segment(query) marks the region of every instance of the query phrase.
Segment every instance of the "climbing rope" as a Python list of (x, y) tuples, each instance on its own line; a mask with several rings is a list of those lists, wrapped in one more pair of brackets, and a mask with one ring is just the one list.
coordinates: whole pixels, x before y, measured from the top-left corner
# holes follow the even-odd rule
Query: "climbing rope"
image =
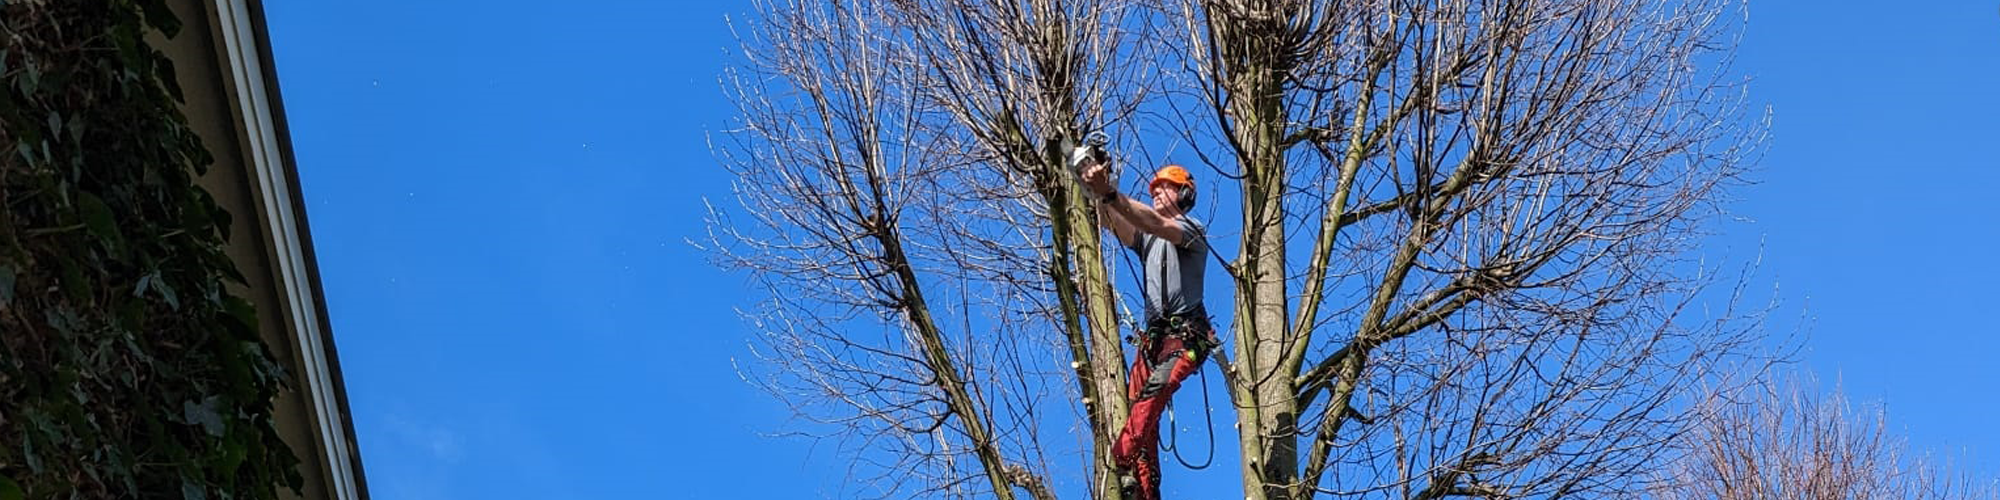
[(1162, 449), (1171, 452), (1181, 465), (1192, 470), (1202, 470), (1212, 465), (1215, 451), (1215, 442), (1210, 399), (1208, 386), (1206, 382), (1206, 368), (1200, 368), (1197, 373), (1201, 378), (1201, 382), (1203, 397), (1203, 412), (1206, 428), (1208, 443), (1208, 452), (1200, 465), (1193, 465), (1183, 456), (1177, 444), (1178, 440), (1178, 427), (1174, 414), (1172, 401), (1168, 405), (1168, 424), (1171, 429), (1168, 439), (1162, 442)]

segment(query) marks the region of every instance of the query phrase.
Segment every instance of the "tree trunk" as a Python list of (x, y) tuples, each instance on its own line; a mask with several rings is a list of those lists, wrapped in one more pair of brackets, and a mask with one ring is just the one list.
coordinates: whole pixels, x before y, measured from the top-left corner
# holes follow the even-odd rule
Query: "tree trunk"
[(1285, 370), (1291, 344), (1288, 311), (1285, 210), (1286, 168), (1281, 142), (1287, 121), (1282, 83), (1294, 55), (1282, 41), (1286, 35), (1273, 5), (1248, 5), (1209, 4), (1212, 55), (1223, 70), (1219, 83), (1227, 92), (1225, 127), (1232, 138), (1243, 173), (1243, 237), (1239, 257), (1241, 277), (1237, 287), (1236, 323), (1237, 377), (1232, 393), (1239, 395), (1241, 433), (1239, 438), (1246, 465), (1243, 470), (1246, 499), (1290, 499), (1290, 486), (1297, 482), (1296, 426), (1299, 412), (1293, 374)]

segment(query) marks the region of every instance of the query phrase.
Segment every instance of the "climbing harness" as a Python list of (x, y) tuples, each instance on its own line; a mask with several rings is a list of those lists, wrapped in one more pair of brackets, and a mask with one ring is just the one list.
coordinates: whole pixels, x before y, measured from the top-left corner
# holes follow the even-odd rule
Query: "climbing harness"
[(1178, 444), (1178, 426), (1172, 399), (1167, 402), (1167, 425), (1170, 429), (1168, 439), (1161, 441), (1161, 449), (1172, 453), (1182, 466), (1194, 470), (1200, 470), (1212, 465), (1215, 448), (1212, 408), (1206, 376), (1205, 358), (1218, 344), (1212, 336), (1212, 327), (1200, 328), (1191, 318), (1200, 318), (1204, 326), (1212, 323), (1202, 308), (1190, 312), (1151, 322), (1145, 333), (1146, 339), (1140, 350), (1141, 356), (1169, 336), (1181, 339), (1181, 351), (1172, 353), (1159, 353), (1165, 358), (1159, 361), (1140, 396), (1148, 397), (1170, 376), (1174, 366), (1182, 356), (1198, 363), (1195, 370), (1200, 377), (1203, 396), (1203, 412), (1208, 443), (1206, 455), (1198, 466), (1187, 460)]

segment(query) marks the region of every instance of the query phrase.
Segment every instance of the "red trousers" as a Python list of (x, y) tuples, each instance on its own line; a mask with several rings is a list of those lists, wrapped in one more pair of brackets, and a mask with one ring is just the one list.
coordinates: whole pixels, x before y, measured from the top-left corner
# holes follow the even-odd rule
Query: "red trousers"
[(1183, 380), (1198, 370), (1205, 354), (1188, 348), (1178, 336), (1168, 335), (1141, 345), (1129, 373), (1128, 395), (1134, 402), (1129, 415), (1111, 451), (1115, 463), (1137, 480), (1137, 500), (1156, 500), (1160, 498), (1159, 487), (1160, 478), (1158, 445), (1160, 417)]

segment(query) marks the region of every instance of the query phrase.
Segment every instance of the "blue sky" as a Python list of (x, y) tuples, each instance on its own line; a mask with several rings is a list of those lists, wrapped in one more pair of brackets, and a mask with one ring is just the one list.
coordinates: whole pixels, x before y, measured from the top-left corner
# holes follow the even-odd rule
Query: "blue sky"
[[(725, 127), (730, 113), (716, 80), (734, 46), (724, 15), (749, 11), (749, 2), (356, 1), (268, 3), (266, 9), (315, 244), (371, 491), (379, 499), (600, 498), (814, 498), (841, 493), (846, 461), (828, 444), (768, 436), (788, 430), (788, 410), (737, 377), (749, 331), (732, 310), (750, 305), (747, 277), (717, 272), (685, 239), (701, 236), (703, 197), (727, 201), (729, 180), (709, 152), (705, 134)], [(2000, 240), (2000, 154), (2000, 5), (1989, 1), (1903, 2), (1890, 9), (1862, 2), (1769, 1), (1753, 3), (1736, 70), (1753, 78), (1751, 99), (1773, 110), (1773, 139), (1751, 186), (1736, 191), (1732, 209), (1751, 221), (1727, 226), (1708, 251), (1738, 260), (1762, 250), (1764, 279), (1776, 282), (1785, 301), (1772, 326), (1781, 333), (1802, 324), (1809, 335), (1799, 365), (1861, 400), (1886, 402), (1893, 425), (1921, 447), (1957, 454), (1990, 477), (2000, 473), (2000, 427), (1990, 425), (2000, 334), (1988, 314), (2000, 271), (1990, 257)], [(1236, 492), (1233, 463), (1198, 473), (1169, 466), (1168, 481), (1205, 495)]]

